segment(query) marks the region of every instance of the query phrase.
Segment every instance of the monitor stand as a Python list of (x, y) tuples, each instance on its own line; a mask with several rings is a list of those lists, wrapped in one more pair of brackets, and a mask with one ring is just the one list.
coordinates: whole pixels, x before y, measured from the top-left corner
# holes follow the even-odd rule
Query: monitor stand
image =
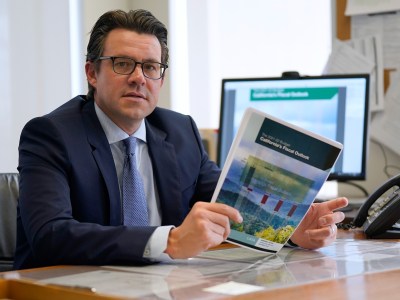
[(324, 201), (337, 198), (338, 196), (338, 182), (336, 181), (326, 181), (322, 187), (319, 193), (317, 194), (316, 199), (318, 201)]

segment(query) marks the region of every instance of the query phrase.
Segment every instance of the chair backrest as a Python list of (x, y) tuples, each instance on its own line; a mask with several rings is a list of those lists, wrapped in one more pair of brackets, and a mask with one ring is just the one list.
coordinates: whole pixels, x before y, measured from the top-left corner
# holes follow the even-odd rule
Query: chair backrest
[(16, 244), (16, 227), (17, 205), (19, 193), (19, 177), (18, 173), (0, 173), (0, 272), (3, 271), (11, 270), (13, 261)]

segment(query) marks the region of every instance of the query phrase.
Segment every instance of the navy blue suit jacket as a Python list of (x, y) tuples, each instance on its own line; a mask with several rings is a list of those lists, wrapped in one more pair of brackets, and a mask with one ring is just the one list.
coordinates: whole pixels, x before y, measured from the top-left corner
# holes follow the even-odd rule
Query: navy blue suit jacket
[[(17, 244), (14, 267), (18, 269), (60, 264), (132, 264), (149, 263), (142, 256), (145, 246), (155, 227), (137, 228), (128, 228), (122, 225), (122, 209), (116, 170), (108, 141), (94, 110), (94, 102), (82, 96), (78, 96), (47, 115), (34, 119), (27, 123), (21, 134), (19, 152), (20, 193), (17, 223)], [(209, 158), (203, 147), (196, 125), (191, 117), (157, 107), (146, 119), (147, 143), (154, 170), (154, 175), (159, 194), (163, 225), (180, 225), (190, 209), (196, 201), (210, 201), (220, 173), (219, 168)]]

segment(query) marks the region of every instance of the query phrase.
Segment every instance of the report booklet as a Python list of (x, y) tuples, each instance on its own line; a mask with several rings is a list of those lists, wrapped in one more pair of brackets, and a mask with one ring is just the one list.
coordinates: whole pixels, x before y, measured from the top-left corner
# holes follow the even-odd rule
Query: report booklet
[(278, 252), (288, 240), (307, 212), (320, 189), (327, 179), (331, 170), (343, 148), (342, 144), (311, 132), (252, 108), (248, 108), (244, 115), (223, 168), (211, 202), (224, 203), (239, 210), (243, 218), (243, 222), (239, 225), (231, 221), (231, 232), (227, 239), (229, 242), (253, 249), (273, 253)]

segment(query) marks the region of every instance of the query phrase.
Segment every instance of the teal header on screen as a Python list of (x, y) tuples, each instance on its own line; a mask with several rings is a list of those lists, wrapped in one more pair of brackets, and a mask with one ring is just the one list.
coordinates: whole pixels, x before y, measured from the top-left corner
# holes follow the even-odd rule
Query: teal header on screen
[(318, 88), (282, 88), (260, 89), (251, 89), (251, 93), (250, 98), (251, 101), (286, 100), (329, 100), (338, 94), (339, 88), (335, 87), (322, 87)]

